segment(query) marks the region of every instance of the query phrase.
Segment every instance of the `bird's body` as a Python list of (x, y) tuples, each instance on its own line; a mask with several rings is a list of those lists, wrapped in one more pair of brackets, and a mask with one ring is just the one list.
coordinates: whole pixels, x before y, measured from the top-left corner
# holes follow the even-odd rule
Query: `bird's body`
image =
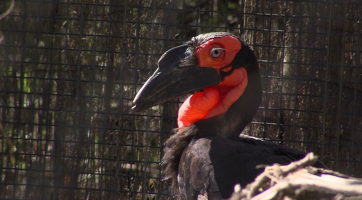
[[(197, 199), (201, 196), (211, 199), (224, 199), (230, 197), (235, 184), (245, 185), (253, 181), (257, 175), (261, 173), (263, 169), (256, 169), (258, 165), (286, 164), (304, 157), (305, 153), (295, 149), (263, 141), (257, 138), (240, 135), (245, 126), (249, 124), (256, 113), (261, 102), (262, 90), (258, 63), (255, 55), (249, 46), (239, 38), (227, 33), (210, 33), (197, 36), (185, 45), (173, 48), (165, 53), (159, 60), (159, 67), (153, 75), (145, 84), (135, 98), (135, 110), (141, 110), (191, 92), (196, 92), (185, 101), (179, 110), (178, 123), (179, 127), (171, 137), (166, 141), (165, 152), (162, 162), (165, 177), (172, 180), (172, 190), (174, 195), (182, 199)], [(322, 163), (317, 163), (317, 167), (323, 167)]]
[[(257, 168), (258, 165), (270, 165), (277, 163), (284, 165), (288, 164), (305, 156), (303, 152), (270, 143), (248, 138), (241, 138), (238, 140), (233, 140), (211, 136), (196, 140), (192, 140), (182, 155), (181, 160), (186, 162), (180, 162), (178, 182), (179, 180), (180, 194), (183, 199), (196, 199), (200, 194), (204, 195), (206, 193), (210, 199), (220, 199), (230, 197), (236, 184), (244, 186), (254, 181), (255, 177), (265, 170), (261, 167)], [(191, 180), (192, 185), (187, 182)], [(316, 166), (322, 167), (321, 164)], [(195, 177), (195, 180), (190, 179)]]
[[(165, 153), (163, 161), (165, 175), (173, 181), (173, 193), (183, 199), (197, 199), (200, 195), (209, 197), (207, 199), (227, 199), (232, 193), (235, 185), (238, 184), (245, 186), (253, 181), (265, 169), (261, 167), (257, 168), (258, 165), (272, 165), (275, 163), (285, 165), (297, 160), (301, 159), (306, 155), (302, 151), (285, 146), (264, 141), (258, 138), (248, 136), (241, 134), (240, 137), (231, 139), (218, 136), (205, 136), (201, 138), (197, 136), (197, 128), (191, 125), (189, 128), (180, 130), (166, 142)], [(319, 162), (314, 165), (317, 167), (325, 167)]]

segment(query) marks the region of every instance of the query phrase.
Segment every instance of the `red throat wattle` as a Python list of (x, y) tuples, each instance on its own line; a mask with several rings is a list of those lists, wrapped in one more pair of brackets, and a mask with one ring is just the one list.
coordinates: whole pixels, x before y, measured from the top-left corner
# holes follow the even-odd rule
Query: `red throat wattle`
[(218, 85), (205, 88), (203, 92), (198, 92), (188, 97), (184, 102), (180, 108), (178, 114), (178, 128), (189, 126), (195, 122), (201, 119), (205, 119), (209, 118), (225, 113), (229, 108), (244, 92), (248, 82), (247, 75), (245, 68), (234, 69), (234, 71), (232, 74), (224, 79), (225, 80)]
[[(220, 84), (206, 88), (202, 92), (198, 92), (188, 97), (179, 109), (178, 118), (178, 127), (180, 128), (189, 126), (199, 120), (213, 117), (225, 113), (229, 108), (244, 92), (248, 82), (246, 68), (242, 67), (234, 70), (230, 75), (226, 76)], [(228, 66), (232, 61), (237, 53), (241, 48), (240, 42), (235, 38), (231, 36), (224, 36), (226, 37), (217, 38), (210, 40), (200, 45), (195, 55), (198, 59), (200, 67), (212, 67), (219, 71), (221, 70), (226, 72), (232, 69), (232, 67)], [(218, 58), (211, 57), (210, 53), (213, 48), (221, 48), (224, 50)]]

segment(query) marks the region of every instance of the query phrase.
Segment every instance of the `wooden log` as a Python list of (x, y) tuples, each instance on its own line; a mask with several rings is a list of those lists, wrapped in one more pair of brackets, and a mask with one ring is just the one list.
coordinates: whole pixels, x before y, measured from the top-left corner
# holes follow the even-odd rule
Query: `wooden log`
[(358, 199), (362, 200), (362, 179), (356, 178), (326, 169), (315, 168), (311, 166), (317, 161), (317, 157), (313, 153), (309, 153), (302, 159), (285, 166), (281, 166), (278, 164), (266, 167), (264, 172), (256, 178), (254, 182), (241, 189), (240, 185), (236, 185), (232, 196), (229, 200), (285, 200), (289, 199), (308, 200), (332, 199), (334, 200), (349, 199), (347, 200)]

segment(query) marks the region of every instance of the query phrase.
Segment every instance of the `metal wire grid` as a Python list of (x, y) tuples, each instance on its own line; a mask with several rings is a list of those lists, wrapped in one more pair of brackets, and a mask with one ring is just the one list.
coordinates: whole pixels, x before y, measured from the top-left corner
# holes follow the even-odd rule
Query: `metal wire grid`
[[(197, 34), (214, 31), (228, 31), (240, 36), (244, 34), (245, 39), (254, 49), (259, 59), (264, 87), (264, 96), (260, 111), (254, 121), (244, 132), (298, 148), (317, 152), (330, 167), (350, 174), (361, 175), (360, 139), (361, 125), (361, 54), (360, 1), (266, 1), (262, 0), (246, 1), (122, 1), (82, 1), (78, 2), (28, 1), (18, 1), (12, 15), (2, 22), (1, 30), (6, 37), (1, 47), (0, 92), (1, 96), (0, 119), (3, 127), (1, 137), (1, 199), (169, 199), (167, 185), (161, 182), (162, 175), (158, 164), (162, 155), (162, 145), (169, 136), (169, 129), (174, 128), (179, 100), (137, 114), (130, 112), (131, 102), (136, 92), (156, 66), (157, 60), (164, 51), (183, 42)], [(312, 30), (307, 24), (312, 22), (318, 27), (328, 26)], [(332, 45), (339, 40), (343, 45)], [(339, 54), (344, 59), (332, 58)], [(341, 14), (339, 7), (343, 7)]]
[[(252, 16), (249, 21), (254, 30), (250, 32), (252, 42), (260, 60), (266, 91), (262, 105), (264, 114), (261, 120), (264, 126), (260, 137), (268, 137), (280, 142), (309, 151), (313, 151), (321, 155), (323, 161), (332, 168), (347, 173), (356, 175), (360, 174), (360, 149), (355, 147), (360, 146), (360, 140), (359, 133), (362, 125), (358, 122), (361, 118), (360, 93), (360, 77), (361, 73), (360, 58), (361, 35), (359, 22), (360, 16), (360, 2), (349, 1), (331, 2), (311, 2), (269, 1), (264, 5), (262, 0), (256, 10), (258, 17)], [(292, 101), (286, 104), (283, 100)]]

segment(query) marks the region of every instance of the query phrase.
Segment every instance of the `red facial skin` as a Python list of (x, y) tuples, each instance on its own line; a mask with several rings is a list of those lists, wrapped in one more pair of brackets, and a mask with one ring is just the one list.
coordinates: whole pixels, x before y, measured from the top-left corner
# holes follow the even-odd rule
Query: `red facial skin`
[[(234, 70), (233, 73), (225, 77), (223, 81), (217, 85), (205, 88), (203, 92), (198, 92), (188, 97), (179, 109), (178, 118), (178, 124), (179, 128), (189, 126), (199, 120), (213, 117), (225, 113), (229, 108), (244, 92), (248, 82), (246, 69), (242, 67)], [(212, 39), (200, 45), (195, 54), (199, 62), (200, 67), (211, 67), (217, 70), (226, 72), (232, 69), (232, 66), (227, 66), (232, 62), (236, 55), (242, 47), (238, 39), (231, 36), (224, 36), (224, 37)], [(214, 58), (210, 55), (210, 51), (217, 47), (225, 49), (218, 58)]]

